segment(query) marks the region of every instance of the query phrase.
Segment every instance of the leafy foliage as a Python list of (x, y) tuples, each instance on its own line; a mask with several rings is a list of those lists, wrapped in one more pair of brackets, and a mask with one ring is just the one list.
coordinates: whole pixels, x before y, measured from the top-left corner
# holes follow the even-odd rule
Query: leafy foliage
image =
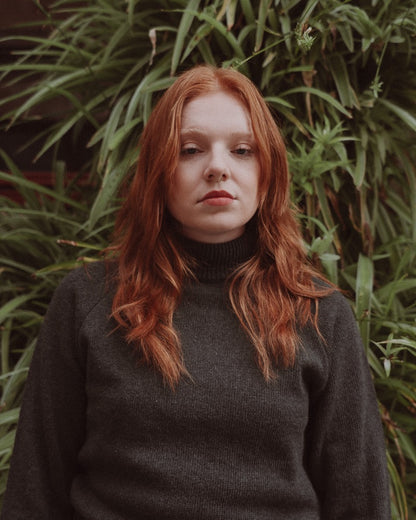
[(32, 46), (19, 54), (13, 66), (2, 66), (3, 79), (14, 86), (13, 100), (18, 106), (4, 118), (6, 125), (36, 118), (36, 107), (59, 99), (62, 113), (50, 113), (51, 126), (39, 142), (38, 157), (53, 147), (57, 156), (63, 135), (76, 135), (86, 126), (90, 133), (89, 189), (81, 188), (77, 178), (65, 186), (65, 173), (60, 163), (55, 164), (56, 184), (50, 192), (26, 181), (13, 164), (0, 177), (14, 183), (25, 201), (22, 205), (2, 200), (0, 254), (2, 284), (0, 317), (3, 408), (0, 417), (0, 484), (4, 486), (22, 389), (36, 333), (49, 298), (64, 270), (80, 263), (76, 258), (92, 259), (105, 244), (117, 202), (116, 195), (121, 182), (137, 158), (137, 139), (160, 93), (173, 82), (173, 74), (201, 62), (237, 68), (256, 83), (268, 101), (286, 137), (293, 180), (293, 199), (301, 209), (300, 216), (312, 262), (320, 262), (328, 276), (351, 294), (376, 387), (386, 435), (392, 490), (394, 519), (416, 519), (416, 360), (416, 264), (416, 140), (416, 68), (415, 57), (416, 9), (411, 0), (364, 0), (358, 5), (342, 0), (206, 0), (94, 0), (90, 2), (59, 0), (45, 17), (52, 30), (48, 38), (21, 37)]

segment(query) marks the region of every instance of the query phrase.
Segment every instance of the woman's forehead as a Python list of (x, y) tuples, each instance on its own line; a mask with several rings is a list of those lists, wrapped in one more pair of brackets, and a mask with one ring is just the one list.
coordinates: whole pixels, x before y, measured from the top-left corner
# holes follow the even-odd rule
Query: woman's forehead
[(234, 95), (225, 91), (218, 91), (209, 93), (202, 94), (190, 100), (184, 107), (181, 119), (181, 133), (194, 133), (203, 132), (212, 128), (223, 129), (233, 134), (252, 134), (252, 130), (251, 119), (248, 111), (244, 104)]

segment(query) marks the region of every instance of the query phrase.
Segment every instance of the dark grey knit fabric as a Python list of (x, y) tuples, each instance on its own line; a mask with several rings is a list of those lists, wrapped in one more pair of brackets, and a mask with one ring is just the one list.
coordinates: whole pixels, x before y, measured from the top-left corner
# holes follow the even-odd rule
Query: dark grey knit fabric
[(386, 520), (390, 518), (384, 441), (373, 386), (359, 336), (348, 303), (337, 292), (320, 303), (320, 325), (326, 346), (310, 326), (301, 331), (302, 345), (294, 368), (280, 371), (277, 380), (267, 384), (255, 363), (254, 350), (229, 307), (222, 282), (226, 273), (246, 258), (254, 244), (246, 236), (231, 243), (211, 246), (186, 243), (187, 250), (199, 258), (198, 281), (187, 284), (174, 320), (184, 351), (184, 361), (193, 380), (183, 379), (175, 391), (168, 389), (153, 369), (138, 365), (134, 352), (109, 318), (113, 291), (105, 283), (105, 267), (100, 263), (71, 273), (58, 288), (51, 304), (31, 366), (1, 520), (297, 520)]

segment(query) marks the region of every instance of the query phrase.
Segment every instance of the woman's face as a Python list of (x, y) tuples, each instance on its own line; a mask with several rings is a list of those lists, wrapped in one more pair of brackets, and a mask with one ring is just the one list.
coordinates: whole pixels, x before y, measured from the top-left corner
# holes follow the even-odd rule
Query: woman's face
[(183, 235), (200, 242), (217, 243), (228, 241), (238, 237), (243, 233), (246, 224), (256, 212), (258, 205), (258, 187), (260, 170), (257, 147), (254, 138), (249, 115), (243, 104), (235, 96), (223, 91), (201, 95), (193, 99), (184, 107), (181, 124), (181, 148), (179, 160), (169, 191), (167, 207), (173, 217), (181, 223)]

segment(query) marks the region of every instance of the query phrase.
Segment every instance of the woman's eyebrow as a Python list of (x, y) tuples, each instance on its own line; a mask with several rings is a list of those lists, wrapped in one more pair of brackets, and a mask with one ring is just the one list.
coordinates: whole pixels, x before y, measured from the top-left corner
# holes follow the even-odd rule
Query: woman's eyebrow
[[(181, 130), (180, 134), (182, 138), (187, 137), (204, 137), (208, 134), (203, 128), (191, 127), (189, 128), (185, 128)], [(249, 140), (254, 141), (254, 135), (250, 132), (232, 132), (227, 135), (231, 138), (236, 139)]]
[(254, 136), (252, 132), (232, 132), (228, 135), (233, 138), (245, 140), (254, 140)]
[(206, 135), (206, 132), (202, 129), (194, 127), (191, 127), (183, 129), (180, 132), (181, 137), (198, 136), (202, 136)]

